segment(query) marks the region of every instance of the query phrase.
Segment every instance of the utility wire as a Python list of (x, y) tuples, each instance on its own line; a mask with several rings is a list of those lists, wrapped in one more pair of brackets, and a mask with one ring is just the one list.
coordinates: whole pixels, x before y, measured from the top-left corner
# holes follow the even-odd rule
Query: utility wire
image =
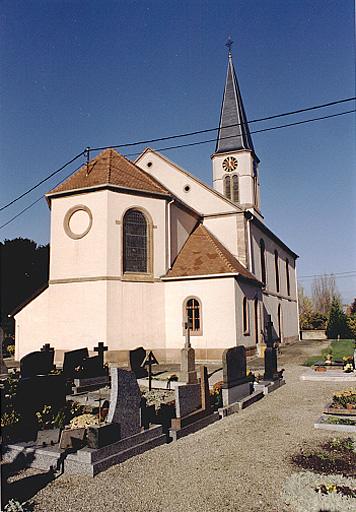
[[(31, 208), (36, 204), (43, 199), (43, 195), (41, 195), (41, 196), (10, 219), (6, 222), (0, 226), (0, 230), (2, 229), (11, 223), (24, 213)], [(55, 188), (56, 187), (66, 179), (70, 177), (71, 175), (82, 167), (82, 164), (81, 164), (68, 175), (55, 184), (53, 188)]]
[(82, 152), (78, 154), (70, 160), (68, 161), (58, 169), (53, 172), (48, 176), (40, 181), (35, 185), (5, 205), (1, 207), (0, 206), (0, 211), (2, 211), (16, 202), (37, 188), (42, 184), (61, 171), (81, 156), (85, 154), (86, 151), (82, 151)]
[[(178, 138), (190, 136), (219, 130), (219, 126), (218, 128), (214, 128), (179, 134), (177, 134), (170, 136), (124, 144), (98, 147), (94, 148), (87, 148), (67, 162), (58, 169), (16, 198), (0, 208), (0, 212), (13, 204), (37, 188), (53, 176), (58, 173), (81, 156), (86, 154), (89, 158), (89, 151), (96, 151), (113, 148), (129, 147), (142, 144), (146, 144)], [(356, 96), (327, 103), (283, 113), (252, 120), (248, 122), (249, 124), (273, 119), (301, 113), (352, 101), (356, 99)], [(211, 140), (166, 148), (163, 149), (173, 149), (211, 142), (215, 142), (215, 138)], [(251, 132), (252, 134), (279, 128), (278, 127)], [(240, 126), (244, 123), (237, 123), (223, 127), (227, 128), (236, 126)], [(292, 122), (291, 124), (284, 126), (293, 126)], [(230, 137), (222, 137), (222, 139), (228, 138)], [(344, 114), (336, 114), (340, 116)], [(303, 121), (302, 124), (308, 121)]]
[(344, 277), (348, 277), (353, 275), (356, 274), (356, 269), (355, 271), (351, 271), (335, 273), (315, 274), (303, 276), (298, 277), (298, 281), (300, 279), (306, 279), (318, 277), (325, 277), (323, 276), (330, 277), (339, 276)]
[[(110, 148), (115, 148), (128, 147), (136, 145), (145, 144), (167, 140), (178, 138), (191, 136), (216, 131), (220, 129), (220, 127), (213, 128), (178, 134), (170, 136), (147, 140), (143, 140), (131, 143), (98, 147), (90, 149), (94, 151), (98, 151)], [(356, 96), (348, 98), (314, 106), (301, 109), (284, 113), (278, 114), (273, 115), (262, 118), (255, 119), (247, 122), (248, 125), (255, 123), (273, 119), (301, 113), (335, 105), (356, 100)], [(237, 123), (228, 125), (221, 128), (227, 128), (241, 126), (245, 123)]]
[[(89, 155), (89, 151), (93, 151), (103, 149), (107, 149), (113, 146), (106, 146), (108, 147), (96, 148), (87, 148), (65, 164), (59, 169), (50, 174), (48, 177), (42, 180), (30, 189), (16, 198), (6, 205), (0, 208), (1, 211), (13, 204), (59, 172), (71, 163), (84, 154)], [(253, 131), (249, 133), (253, 134), (275, 130), (284, 128), (332, 118), (355, 112), (356, 112), (356, 108), (352, 110), (346, 111), (340, 113), (328, 115), (297, 122), (289, 123), (287, 124)], [(212, 142), (215, 142), (216, 138), (208, 140), (172, 146), (168, 147), (158, 148), (157, 151), (164, 151), (186, 147), (189, 147)], [(20, 215), (26, 211), (42, 198), (39, 199), (33, 203), (3, 225), (0, 228), (1, 229), (14, 220)], [(232, 138), (236, 136), (229, 136), (227, 137), (221, 137), (221, 140)], [(128, 154), (125, 156), (134, 156), (139, 153), (134, 153), (132, 154)], [(155, 140), (167, 140), (167, 138), (157, 139)], [(130, 143), (131, 146), (140, 143)], [(75, 169), (78, 170), (82, 165)], [(73, 174), (74, 170), (68, 177)], [(59, 183), (63, 181), (62, 179)]]
[[(288, 127), (299, 125), (326, 119), (340, 116), (351, 113), (356, 112), (356, 108), (352, 110), (346, 111), (339, 113), (320, 117), (314, 118), (307, 120), (281, 125), (274, 127), (267, 128), (250, 132), (250, 134), (254, 134), (264, 132), (275, 130)], [(214, 142), (217, 140), (215, 138), (207, 140), (191, 143), (184, 144), (166, 147), (157, 148), (156, 151), (160, 151), (176, 149)], [(233, 136), (221, 137), (220, 140), (228, 139), (237, 137), (235, 135), (231, 135)], [(131, 154), (124, 155), (128, 157), (135, 156), (141, 153), (131, 153)]]

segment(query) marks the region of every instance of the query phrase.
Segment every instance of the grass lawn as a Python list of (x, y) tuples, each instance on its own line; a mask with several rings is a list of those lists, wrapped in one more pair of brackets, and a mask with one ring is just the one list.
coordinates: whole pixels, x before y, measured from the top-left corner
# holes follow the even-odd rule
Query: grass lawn
[(355, 344), (354, 340), (348, 339), (341, 339), (339, 340), (330, 340), (330, 345), (325, 349), (323, 349), (319, 355), (309, 357), (303, 364), (305, 366), (312, 366), (316, 361), (320, 360), (324, 360), (330, 352), (333, 356), (333, 360), (341, 359), (344, 357), (352, 357), (354, 352)]

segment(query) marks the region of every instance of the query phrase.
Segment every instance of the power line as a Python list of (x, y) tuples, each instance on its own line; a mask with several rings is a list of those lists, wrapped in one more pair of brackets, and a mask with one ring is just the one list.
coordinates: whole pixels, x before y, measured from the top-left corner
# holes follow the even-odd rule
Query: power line
[(82, 151), (82, 152), (78, 154), (70, 160), (68, 161), (58, 169), (51, 173), (50, 175), (43, 179), (35, 185), (5, 205), (1, 207), (0, 206), (0, 211), (2, 211), (16, 202), (37, 188), (42, 184), (61, 171), (85, 153), (85, 151)]
[[(157, 138), (148, 140), (143, 140), (131, 143), (98, 147), (90, 149), (94, 151), (98, 151), (110, 148), (117, 148), (128, 147), (136, 145), (145, 144), (178, 138), (191, 136), (200, 134), (207, 133), (219, 130), (220, 127), (211, 128), (192, 132), (187, 132), (170, 136)], [(260, 122), (277, 118), (301, 113), (335, 105), (356, 100), (356, 96), (348, 98), (314, 106), (278, 114), (252, 120), (246, 122), (249, 124)], [(241, 126), (245, 123), (237, 123), (229, 125), (223, 127), (224, 129), (227, 128)]]
[[(93, 151), (97, 150), (110, 148), (111, 146), (99, 148), (88, 148), (69, 161), (60, 168), (52, 173), (46, 178), (42, 180), (30, 189), (16, 198), (6, 205), (0, 208), (1, 211), (13, 204), (59, 172), (82, 155), (86, 154), (88, 156), (89, 151)], [(356, 112), (356, 108), (352, 110), (346, 111), (339, 113), (310, 119), (263, 129), (250, 132), (252, 134), (265, 132), (308, 123), (323, 120), (340, 116), (351, 113)], [(172, 146), (168, 147), (158, 148), (157, 151), (164, 151), (186, 147), (189, 147), (213, 142), (217, 139), (211, 139), (203, 141)], [(17, 218), (19, 216), (37, 203), (42, 197), (41, 197), (16, 215), (6, 223), (0, 227), (1, 229)], [(234, 136), (229, 136), (227, 137), (221, 137), (221, 140), (236, 137)], [(128, 154), (125, 156), (133, 156), (139, 153), (134, 153), (132, 154)], [(78, 170), (82, 165), (75, 170), (68, 177)], [(134, 145), (139, 143), (133, 143), (129, 145)], [(166, 140), (166, 138), (156, 140)], [(62, 179), (59, 183), (63, 181)]]
[[(43, 195), (41, 195), (41, 196), (10, 219), (6, 222), (0, 226), (0, 230), (2, 229), (11, 223), (24, 213), (31, 208), (41, 200), (43, 199)], [(54, 188), (64, 181), (66, 179), (70, 177), (71, 175), (82, 167), (82, 164), (79, 166), (62, 180), (61, 180), (54, 185)]]
[[(274, 127), (267, 128), (250, 132), (250, 134), (253, 134), (265, 132), (293, 126), (299, 125), (326, 119), (340, 116), (351, 113), (356, 112), (356, 108), (352, 110), (346, 111), (340, 113), (314, 118), (307, 120), (281, 125)], [(155, 150), (160, 151), (176, 149), (214, 142), (217, 140), (215, 139), (210, 139), (208, 140), (196, 142), (166, 147), (158, 148)], [(236, 136), (234, 134), (233, 136), (221, 137), (221, 140), (233, 138)], [(141, 153), (132, 153), (125, 156), (134, 156)]]
[(298, 280), (313, 278), (320, 277), (333, 277), (337, 276), (342, 277), (351, 277), (355, 274), (356, 276), (356, 270), (353, 271), (348, 271), (336, 273), (335, 273), (313, 274), (304, 276), (300, 276), (299, 275)]
[[(87, 148), (74, 157), (48, 176), (14, 199), (0, 208), (0, 212), (7, 208), (37, 188), (46, 181), (72, 163), (78, 158), (83, 155), (89, 156), (89, 151), (97, 151), (112, 148), (132, 147), (136, 145), (145, 144), (201, 134), (210, 132), (217, 131), (220, 127), (184, 133), (153, 139), (138, 141), (130, 143), (92, 148)], [(250, 124), (287, 116), (327, 107), (356, 100), (356, 96), (354, 97), (347, 98), (309, 107), (252, 120), (248, 122)], [(325, 119), (329, 117), (327, 116), (321, 118), (303, 121), (296, 123), (291, 123), (287, 125), (283, 125), (278, 127), (268, 128), (251, 132), (253, 134), (289, 126), (293, 126), (295, 124), (302, 124), (316, 120)], [(208, 140), (199, 142), (159, 149), (157, 150), (166, 150), (203, 144), (211, 142), (215, 142), (215, 139)], [(227, 128), (236, 126), (240, 126), (244, 123), (237, 123), (223, 127)], [(346, 113), (354, 112), (352, 111), (332, 115), (331, 118)], [(229, 137), (223, 137), (220, 139), (231, 138)]]

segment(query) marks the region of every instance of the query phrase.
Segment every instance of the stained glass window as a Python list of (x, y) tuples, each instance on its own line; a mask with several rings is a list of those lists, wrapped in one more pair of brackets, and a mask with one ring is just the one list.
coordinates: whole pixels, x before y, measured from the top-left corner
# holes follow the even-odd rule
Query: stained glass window
[(224, 195), (229, 199), (231, 199), (231, 187), (230, 176), (226, 176), (224, 179)]
[(240, 202), (239, 201), (239, 180), (238, 175), (233, 175), (232, 178), (232, 201), (236, 203)]
[(147, 238), (148, 232), (146, 219), (143, 213), (137, 210), (133, 209), (125, 213), (124, 222), (124, 272), (129, 272), (146, 273), (148, 270), (148, 243)]

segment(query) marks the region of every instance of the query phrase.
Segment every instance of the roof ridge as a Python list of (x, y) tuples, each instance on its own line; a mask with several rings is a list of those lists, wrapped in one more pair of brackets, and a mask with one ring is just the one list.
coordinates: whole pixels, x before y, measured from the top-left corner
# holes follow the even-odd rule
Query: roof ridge
[(223, 261), (230, 269), (232, 271), (236, 271), (236, 270), (232, 265), (230, 262), (223, 253), (218, 245), (217, 245), (215, 237), (209, 232), (205, 226), (201, 225), (204, 229), (210, 241), (214, 246), (220, 257)]
[(109, 154), (109, 158), (108, 175), (108, 183), (110, 183), (111, 178), (112, 164), (112, 160), (113, 150), (114, 149), (110, 148)]

